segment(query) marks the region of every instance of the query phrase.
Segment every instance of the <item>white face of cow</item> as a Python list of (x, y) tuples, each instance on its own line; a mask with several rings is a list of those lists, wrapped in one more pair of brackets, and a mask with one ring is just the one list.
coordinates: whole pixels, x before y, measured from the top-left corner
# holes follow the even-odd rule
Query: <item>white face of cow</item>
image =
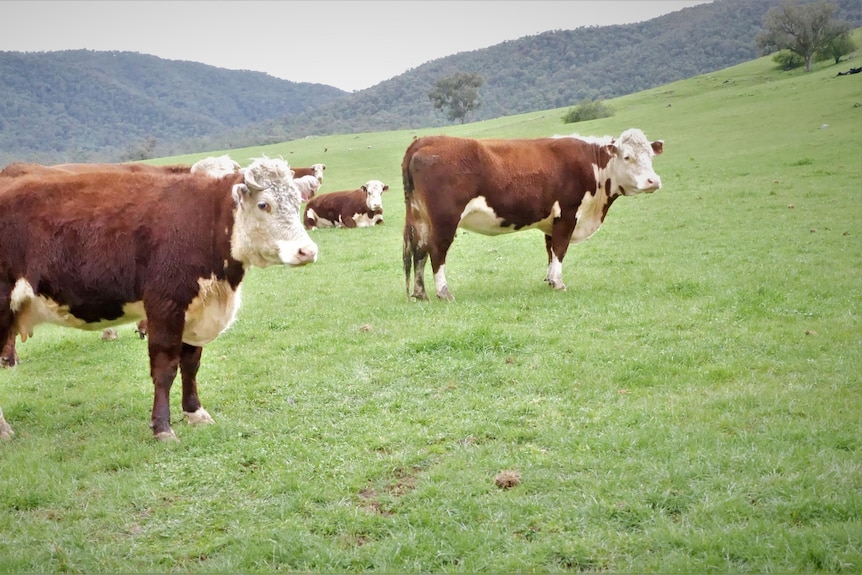
[(614, 188), (611, 193), (618, 192), (624, 195), (634, 195), (642, 192), (651, 193), (661, 188), (661, 179), (654, 170), (652, 164), (652, 158), (663, 152), (663, 142), (659, 140), (650, 143), (641, 130), (633, 128), (625, 131), (615, 142), (608, 145), (608, 149), (613, 158), (608, 166)]
[(318, 249), (302, 225), (300, 211), (301, 195), (293, 181), (289, 168), (283, 160), (263, 158), (255, 160), (244, 172), (245, 184), (235, 184), (233, 194), (236, 205), (230, 255), (244, 264), (265, 267), (275, 264), (283, 264), (295, 266), (311, 263), (317, 260)]
[(311, 165), (311, 168), (314, 176), (318, 181), (322, 183), (325, 168), (326, 168), (325, 164), (319, 163)]
[(361, 187), (366, 193), (366, 205), (369, 211), (382, 210), (382, 193), (388, 189), (389, 186), (378, 180), (370, 180)]

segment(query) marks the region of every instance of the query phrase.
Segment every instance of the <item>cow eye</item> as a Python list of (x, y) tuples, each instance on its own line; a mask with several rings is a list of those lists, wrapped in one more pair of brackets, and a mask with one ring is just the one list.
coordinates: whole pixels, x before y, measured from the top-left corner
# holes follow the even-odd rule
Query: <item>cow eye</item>
[(268, 213), (271, 213), (271, 207), (269, 203), (264, 201), (260, 201), (257, 205), (258, 208)]

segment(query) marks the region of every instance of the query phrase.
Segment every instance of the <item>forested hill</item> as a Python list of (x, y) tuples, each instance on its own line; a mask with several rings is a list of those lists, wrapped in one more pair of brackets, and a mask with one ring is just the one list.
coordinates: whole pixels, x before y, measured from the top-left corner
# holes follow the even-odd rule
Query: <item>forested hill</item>
[[(258, 72), (228, 70), (191, 62), (168, 60), (132, 52), (98, 52), (83, 50), (41, 53), (0, 52), (0, 167), (14, 161), (62, 162), (67, 161), (117, 161), (263, 144), (315, 135), (440, 126), (448, 124), (442, 112), (434, 110), (427, 95), (437, 80), (454, 72), (477, 72), (485, 81), (479, 92), (482, 106), (467, 119), (475, 120), (573, 105), (585, 99), (608, 99), (730, 66), (757, 57), (754, 40), (767, 10), (779, 0), (717, 0), (636, 24), (551, 31), (431, 61), (377, 85), (351, 94), (330, 86), (286, 81)], [(857, 0), (831, 0), (839, 6), (834, 17), (862, 26), (862, 4)]]

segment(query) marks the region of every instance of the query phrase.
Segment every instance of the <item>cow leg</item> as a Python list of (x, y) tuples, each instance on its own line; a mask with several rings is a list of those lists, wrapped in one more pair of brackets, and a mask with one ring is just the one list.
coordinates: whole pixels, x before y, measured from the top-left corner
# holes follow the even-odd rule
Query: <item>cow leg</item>
[(15, 347), (15, 342), (16, 332), (13, 328), (14, 319), (14, 315), (11, 309), (11, 291), (4, 283), (0, 288), (0, 344), (2, 344), (2, 349), (0, 349), (0, 367), (14, 367), (18, 362), (18, 358)]
[(15, 346), (15, 333), (10, 330), (0, 351), (0, 367), (5, 367), (10, 368), (15, 366), (19, 361)]
[(570, 243), (571, 235), (574, 229), (574, 222), (569, 224), (559, 218), (555, 221), (552, 232), (552, 236), (546, 236), (546, 248), (548, 252), (549, 260), (546, 278), (546, 282), (553, 288), (560, 291), (565, 291), (566, 287), (562, 279), (562, 263)]
[(181, 339), (183, 324), (182, 317), (171, 322), (148, 317), (148, 347), (150, 359), (150, 371), (154, 386), (154, 399), (150, 426), (153, 431), (154, 438), (158, 440), (178, 440), (170, 425), (170, 391), (179, 366), (183, 345)]
[(414, 288), (412, 297), (418, 300), (426, 301), (429, 299), (425, 288), (424, 273), (428, 257), (428, 253), (425, 249), (416, 247), (414, 250), (413, 262), (414, 272)]
[(201, 405), (198, 397), (196, 375), (199, 368), (203, 348), (183, 343), (180, 359), (180, 370), (182, 381), (182, 405), (183, 413), (189, 424), (193, 425), (214, 423), (213, 419)]
[(2, 408), (0, 408), (0, 440), (6, 440), (11, 439), (12, 435), (14, 435), (14, 432), (9, 424), (5, 420), (2, 412)]
[(439, 222), (435, 228), (435, 232), (436, 240), (431, 242), (429, 252), (432, 270), (434, 276), (436, 292), (438, 298), (450, 301), (454, 301), (454, 297), (449, 290), (445, 274), (446, 255), (454, 239), (457, 225), (453, 226), (440, 225)]

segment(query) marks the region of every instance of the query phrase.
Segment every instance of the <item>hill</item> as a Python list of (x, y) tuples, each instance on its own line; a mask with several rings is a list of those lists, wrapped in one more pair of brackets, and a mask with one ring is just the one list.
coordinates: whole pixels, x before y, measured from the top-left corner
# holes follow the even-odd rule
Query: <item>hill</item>
[[(637, 24), (557, 30), (431, 61), (375, 86), (350, 94), (330, 86), (289, 82), (256, 72), (227, 70), (191, 62), (175, 61), (129, 52), (68, 51), (45, 53), (0, 52), (0, 167), (12, 161), (120, 161), (291, 140), (305, 136), (442, 126), (448, 124), (443, 114), (433, 109), (426, 95), (439, 78), (457, 71), (480, 72), (486, 81), (480, 91), (481, 105), (471, 121), (571, 105), (586, 99), (609, 99), (733, 65), (756, 57), (754, 39), (764, 14), (774, 3), (760, 0), (718, 0)], [(837, 17), (862, 26), (858, 0), (837, 0)]]

